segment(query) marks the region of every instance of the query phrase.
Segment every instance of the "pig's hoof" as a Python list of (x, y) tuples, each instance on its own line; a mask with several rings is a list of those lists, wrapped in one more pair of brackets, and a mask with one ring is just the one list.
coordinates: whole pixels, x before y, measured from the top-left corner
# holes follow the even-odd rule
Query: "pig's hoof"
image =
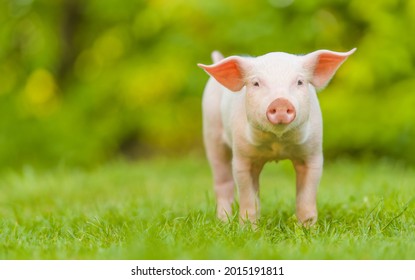
[(309, 228), (313, 226), (317, 221), (317, 215), (312, 215), (301, 219), (300, 217), (299, 219), (299, 223), (303, 226), (307, 228)]
[(217, 212), (217, 218), (222, 221), (225, 222), (229, 222), (232, 218), (232, 212), (228, 213), (228, 212), (222, 209), (222, 210)]
[(256, 230), (258, 227), (258, 218), (257, 214), (255, 214), (251, 213), (250, 216), (247, 212), (244, 216), (241, 212), (239, 218), (240, 225), (241, 225), (246, 228), (251, 228), (252, 230)]
[(254, 218), (250, 219), (246, 218), (244, 220), (244, 218), (240, 216), (239, 219), (239, 224), (245, 229), (249, 229), (255, 231), (258, 229), (258, 219)]

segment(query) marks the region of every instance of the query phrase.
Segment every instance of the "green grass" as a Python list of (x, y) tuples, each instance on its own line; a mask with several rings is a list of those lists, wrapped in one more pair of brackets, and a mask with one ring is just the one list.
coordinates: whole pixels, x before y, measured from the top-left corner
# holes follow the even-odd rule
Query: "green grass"
[(62, 167), (46, 172), (27, 167), (19, 171), (4, 171), (0, 176), (0, 259), (415, 259), (415, 169), (386, 161), (361, 163), (345, 160), (327, 163), (319, 191), (319, 221), (315, 227), (307, 230), (298, 225), (294, 216), (295, 202), (294, 172), (288, 162), (267, 165), (261, 177), (261, 198), (262, 206), (261, 219), (257, 230), (241, 227), (237, 221), (225, 225), (215, 219), (215, 205), (209, 168), (204, 158), (191, 157), (187, 159), (154, 159), (131, 164), (123, 162), (113, 163), (88, 171)]

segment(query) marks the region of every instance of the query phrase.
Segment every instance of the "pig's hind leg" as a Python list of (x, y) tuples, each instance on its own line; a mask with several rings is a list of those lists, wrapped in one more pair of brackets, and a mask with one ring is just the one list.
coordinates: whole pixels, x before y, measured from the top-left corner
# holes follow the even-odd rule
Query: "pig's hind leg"
[(225, 221), (230, 221), (232, 214), (232, 204), (234, 200), (234, 181), (232, 173), (231, 160), (232, 154), (229, 148), (223, 143), (216, 143), (216, 145), (212, 144), (208, 144), (206, 148), (209, 160), (213, 175), (214, 183), (214, 189), (216, 197), (217, 205), (217, 216), (220, 220)]

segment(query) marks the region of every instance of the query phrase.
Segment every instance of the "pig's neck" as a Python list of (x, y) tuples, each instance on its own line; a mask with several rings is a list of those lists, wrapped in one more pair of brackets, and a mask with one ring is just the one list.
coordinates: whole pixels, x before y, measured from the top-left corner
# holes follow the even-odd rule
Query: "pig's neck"
[(308, 139), (309, 133), (309, 122), (304, 123), (292, 128), (284, 130), (267, 131), (253, 126), (248, 123), (246, 134), (247, 132), (247, 138), (250, 143), (255, 146), (273, 145), (275, 143), (297, 145), (304, 143)]

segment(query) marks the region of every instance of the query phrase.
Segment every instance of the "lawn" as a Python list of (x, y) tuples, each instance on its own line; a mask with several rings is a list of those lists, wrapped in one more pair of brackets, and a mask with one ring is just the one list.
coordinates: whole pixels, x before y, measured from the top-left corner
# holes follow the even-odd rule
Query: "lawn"
[(319, 219), (318, 224), (309, 230), (299, 226), (294, 215), (295, 200), (294, 174), (290, 162), (272, 163), (267, 165), (261, 177), (261, 198), (262, 206), (261, 219), (257, 230), (240, 226), (237, 221), (224, 224), (215, 219), (215, 204), (211, 183), (210, 171), (204, 158), (192, 156), (178, 159), (150, 159), (133, 163), (115, 162), (90, 170), (78, 169), (60, 166), (48, 171), (27, 167), (17, 170), (3, 171), (0, 176), (0, 259), (415, 259), (415, 168), (388, 161), (373, 161), (357, 162), (349, 160), (326, 162), (318, 197)]

